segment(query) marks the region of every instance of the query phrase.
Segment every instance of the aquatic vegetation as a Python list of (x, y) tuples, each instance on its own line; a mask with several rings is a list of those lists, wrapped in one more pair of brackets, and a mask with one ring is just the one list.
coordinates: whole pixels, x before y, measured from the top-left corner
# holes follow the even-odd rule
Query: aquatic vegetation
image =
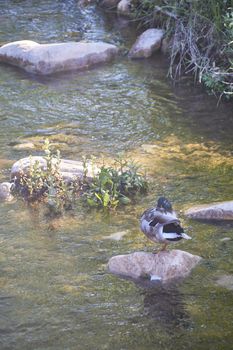
[[(48, 206), (50, 215), (60, 215), (66, 210), (74, 208), (74, 204), (79, 200), (91, 207), (100, 207), (109, 209), (113, 209), (122, 204), (129, 204), (136, 195), (147, 191), (148, 183), (144, 175), (139, 173), (139, 166), (133, 162), (129, 162), (121, 157), (117, 158), (113, 166), (107, 166), (103, 165), (96, 174), (92, 178), (88, 177), (88, 160), (84, 156), (82, 162), (83, 170), (83, 174), (82, 178), (77, 178), (73, 181), (65, 181), (60, 171), (59, 167), (61, 162), (60, 153), (58, 150), (53, 150), (52, 146), (47, 139), (43, 148), (45, 153), (44, 158), (46, 161), (46, 167), (42, 167), (39, 161), (31, 162), (27, 172), (21, 171), (20, 176), (14, 179), (14, 193), (18, 196), (24, 199), (27, 203), (44, 202)], [(92, 172), (94, 175), (94, 158), (91, 158)]]
[(141, 193), (145, 193), (148, 188), (148, 183), (146, 179), (143, 175), (139, 173), (139, 167), (133, 162), (129, 162), (120, 157), (115, 160), (115, 163), (113, 167), (102, 166), (99, 172), (90, 184), (90, 185), (85, 195), (86, 200), (88, 205), (96, 207), (111, 208), (115, 208), (121, 204), (125, 205), (130, 203), (132, 198)]

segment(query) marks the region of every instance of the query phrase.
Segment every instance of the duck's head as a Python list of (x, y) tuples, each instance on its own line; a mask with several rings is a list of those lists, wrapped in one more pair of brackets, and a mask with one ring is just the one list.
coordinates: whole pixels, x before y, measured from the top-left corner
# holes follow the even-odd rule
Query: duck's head
[(157, 202), (157, 209), (161, 209), (166, 211), (165, 212), (173, 213), (171, 212), (173, 212), (172, 205), (170, 201), (164, 197), (160, 197)]

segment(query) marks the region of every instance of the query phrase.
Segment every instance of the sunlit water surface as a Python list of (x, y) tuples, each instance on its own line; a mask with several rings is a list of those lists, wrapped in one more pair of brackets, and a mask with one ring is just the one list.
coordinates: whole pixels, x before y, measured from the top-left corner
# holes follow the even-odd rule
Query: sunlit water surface
[[(85, 71), (61, 74), (40, 78), (6, 65), (0, 65), (0, 181), (8, 179), (10, 166), (16, 160), (30, 154), (42, 154), (39, 146), (34, 150), (18, 149), (17, 145), (23, 142), (33, 142), (39, 145), (47, 137), (61, 149), (62, 157), (80, 160), (82, 155), (104, 157), (107, 162), (123, 151), (146, 169), (151, 183), (151, 192), (136, 204), (107, 215), (101, 212), (89, 211), (81, 207), (62, 218), (51, 221), (38, 209), (29, 209), (20, 202), (0, 203), (0, 350), (26, 349), (114, 349), (129, 350), (195, 349), (228, 350), (232, 347), (233, 335), (232, 290), (216, 285), (219, 277), (233, 274), (232, 254), (233, 224), (192, 222), (183, 216), (182, 211), (194, 204), (220, 200), (230, 200), (233, 196), (232, 163), (233, 141), (232, 135), (233, 125), (232, 105), (222, 103), (217, 107), (217, 101), (194, 86), (188, 77), (174, 87), (166, 77), (168, 66), (164, 56), (158, 55), (146, 61), (131, 61), (123, 54), (135, 40), (135, 30), (123, 20), (104, 14), (93, 6), (81, 8), (76, 1), (0, 1), (0, 44), (25, 38), (43, 43), (64, 41), (101, 40), (121, 46), (123, 52), (114, 62)], [(173, 201), (193, 241), (177, 244), (178, 248), (203, 256), (203, 261), (183, 283), (163, 287), (121, 279), (107, 273), (106, 264), (111, 256), (141, 250), (151, 251), (153, 247), (139, 231), (138, 218), (143, 210), (154, 203), (156, 197), (163, 193)], [(122, 239), (117, 241), (108, 236), (119, 232)]]

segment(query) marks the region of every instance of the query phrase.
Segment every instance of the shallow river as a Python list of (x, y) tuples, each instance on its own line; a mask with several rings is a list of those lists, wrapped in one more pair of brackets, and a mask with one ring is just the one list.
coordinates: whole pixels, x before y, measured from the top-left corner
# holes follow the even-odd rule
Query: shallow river
[[(122, 46), (122, 54), (112, 63), (82, 72), (75, 72), (40, 78), (6, 65), (0, 65), (0, 181), (8, 179), (10, 167), (14, 161), (30, 154), (41, 154), (41, 149), (29, 150), (18, 147), (21, 142), (35, 142), (38, 146), (47, 137), (61, 149), (62, 157), (80, 160), (82, 155), (102, 157), (111, 161), (119, 151), (136, 160), (146, 171), (151, 183), (149, 194), (136, 204), (107, 215), (103, 213), (80, 208), (52, 222), (37, 210), (29, 210), (22, 202), (0, 203), (0, 350), (68, 349), (73, 350), (101, 349), (132, 350), (193, 349), (230, 350), (233, 342), (233, 315), (232, 280), (228, 287), (219, 286), (217, 282), (222, 276), (233, 274), (233, 223), (214, 224), (191, 221), (184, 217), (183, 211), (194, 204), (233, 199), (233, 136), (233, 121), (232, 104), (221, 104), (217, 107), (217, 100), (194, 86), (188, 76), (175, 86), (166, 78), (168, 67), (166, 58), (159, 54), (145, 61), (131, 61), (124, 54), (135, 39), (135, 29), (124, 21), (103, 13), (94, 7), (80, 8), (77, 1), (32, 1), (0, 0), (0, 43), (24, 39), (46, 42), (89, 40), (101, 40)], [(193, 241), (178, 243), (176, 247), (203, 256), (203, 261), (184, 282), (164, 288), (117, 278), (108, 273), (105, 265), (111, 256), (140, 250), (150, 251), (154, 248), (139, 231), (138, 218), (144, 209), (154, 204), (156, 198), (162, 194), (169, 196), (180, 216)], [(116, 233), (123, 239), (115, 241)]]

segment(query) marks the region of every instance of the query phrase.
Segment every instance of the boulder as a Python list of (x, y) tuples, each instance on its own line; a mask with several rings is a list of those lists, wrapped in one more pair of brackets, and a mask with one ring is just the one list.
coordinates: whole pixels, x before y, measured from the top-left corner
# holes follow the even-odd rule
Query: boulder
[(11, 191), (12, 183), (6, 182), (2, 182), (4, 183), (0, 183), (0, 201), (9, 201), (13, 200), (14, 197), (12, 196)]
[[(81, 161), (76, 161), (64, 159), (60, 160), (59, 168), (60, 172), (63, 177), (65, 181), (69, 182), (74, 180), (78, 178), (82, 179), (84, 174), (83, 165)], [(29, 171), (30, 165), (34, 164), (37, 160), (41, 166), (41, 168), (45, 170), (47, 165), (46, 161), (43, 157), (39, 156), (31, 156), (33, 157), (28, 157), (20, 159), (20, 160), (13, 164), (11, 171), (11, 179), (13, 179), (18, 177), (23, 174), (21, 173), (26, 173)], [(90, 179), (91, 178), (97, 173), (98, 169), (90, 164), (88, 164), (87, 167), (87, 175)]]
[(111, 273), (119, 275), (133, 278), (148, 277), (152, 280), (158, 280), (164, 282), (174, 279), (183, 278), (189, 275), (190, 271), (201, 261), (201, 257), (191, 254), (187, 252), (179, 250), (172, 250), (170, 251), (161, 251), (157, 254), (142, 252), (137, 252), (125, 255), (121, 255), (115, 256), (110, 259), (108, 263), (108, 268)]
[(226, 201), (224, 202), (212, 203), (203, 205), (195, 206), (185, 211), (185, 215), (190, 218), (194, 219), (209, 220), (233, 220), (233, 201)]
[(164, 31), (161, 29), (157, 29), (153, 28), (147, 30), (140, 35), (130, 50), (128, 54), (130, 58), (147, 58), (151, 56), (154, 52), (159, 50), (160, 49), (162, 40), (164, 35)]
[(26, 40), (22, 40), (3, 45), (0, 49), (0, 62), (7, 63), (21, 68), (31, 73), (45, 75), (57, 72), (82, 69), (87, 68), (99, 63), (108, 62), (116, 56), (118, 49), (116, 46), (102, 42), (95, 42), (91, 43), (83, 42), (70, 42), (64, 43), (42, 44), (32, 41)]
[(131, 0), (122, 0), (118, 3), (117, 8), (117, 12), (118, 14), (123, 16), (130, 17), (131, 13)]

